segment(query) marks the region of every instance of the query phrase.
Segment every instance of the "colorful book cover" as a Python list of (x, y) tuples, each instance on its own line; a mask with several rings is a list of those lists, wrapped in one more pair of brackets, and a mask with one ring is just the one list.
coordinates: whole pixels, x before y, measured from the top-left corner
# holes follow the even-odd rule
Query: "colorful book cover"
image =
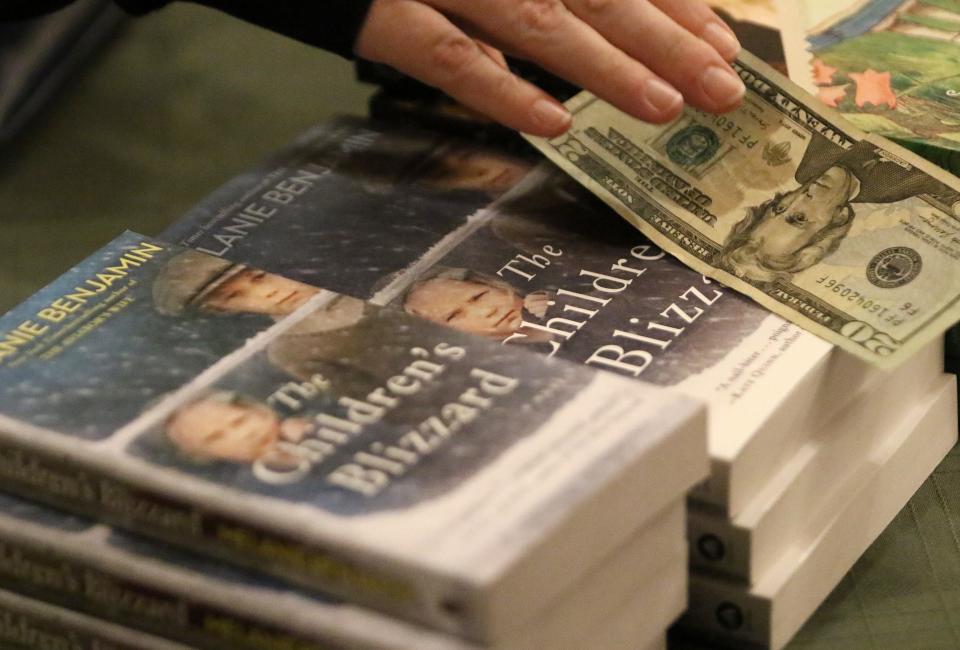
[[(0, 484), (9, 491), (64, 507), (450, 632), (483, 641), (500, 640), (525, 622), (516, 607), (531, 617), (580, 576), (567, 563), (586, 571), (699, 479), (705, 471), (703, 413), (695, 402), (609, 374), (541, 357), (226, 260), (126, 233), (0, 320)], [(532, 607), (523, 583), (542, 574)]]
[(779, 0), (788, 68), (794, 81), (840, 112), (857, 127), (893, 139), (951, 172), (960, 168), (960, 121), (956, 118), (960, 105), (960, 45), (956, 42), (960, 29), (960, 4), (954, 0), (903, 1), (897, 0)]

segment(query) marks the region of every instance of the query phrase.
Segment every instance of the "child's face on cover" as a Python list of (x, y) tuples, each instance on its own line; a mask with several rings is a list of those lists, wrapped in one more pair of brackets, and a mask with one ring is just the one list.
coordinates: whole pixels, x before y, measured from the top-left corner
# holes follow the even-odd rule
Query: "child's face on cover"
[(446, 189), (480, 190), (495, 193), (501, 193), (513, 186), (529, 169), (527, 165), (517, 160), (491, 152), (467, 149), (450, 151), (443, 159), (435, 175), (427, 180), (431, 185)]
[(482, 282), (441, 278), (434, 278), (423, 283), (413, 290), (404, 304), (406, 311), (435, 322), (468, 332), (498, 338), (504, 338), (517, 331), (522, 325), (523, 299), (514, 292), (505, 287), (492, 286)]
[(212, 310), (233, 313), (243, 312), (280, 316), (290, 314), (305, 303), (308, 299), (317, 293), (317, 289), (305, 284), (276, 275), (253, 269), (245, 269), (218, 287), (203, 299), (204, 308)]
[(167, 425), (167, 435), (184, 453), (198, 458), (219, 459), (245, 463), (253, 462), (269, 451), (279, 438), (281, 429), (278, 416), (268, 406), (248, 403), (232, 403), (216, 400), (206, 399), (189, 404), (178, 411)]

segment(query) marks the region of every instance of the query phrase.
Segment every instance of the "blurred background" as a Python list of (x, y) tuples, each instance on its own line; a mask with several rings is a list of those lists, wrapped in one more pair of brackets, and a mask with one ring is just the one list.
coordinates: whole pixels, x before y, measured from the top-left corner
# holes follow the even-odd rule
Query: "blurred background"
[[(373, 87), (357, 83), (352, 63), (254, 27), (208, 9), (179, 4), (141, 19), (113, 22), (83, 63), (68, 67), (63, 85), (18, 132), (0, 143), (0, 313), (6, 311), (127, 228), (154, 235), (201, 198), (240, 171), (278, 149), (310, 125), (337, 113), (365, 114)], [(23, 36), (0, 31), (0, 56), (4, 46)]]

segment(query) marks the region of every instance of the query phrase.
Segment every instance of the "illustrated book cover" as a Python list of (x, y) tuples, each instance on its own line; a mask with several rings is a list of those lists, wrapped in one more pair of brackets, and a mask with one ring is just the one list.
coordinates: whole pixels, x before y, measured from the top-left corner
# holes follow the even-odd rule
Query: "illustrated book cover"
[[(703, 407), (690, 399), (606, 373), (511, 349), (401, 313), (188, 249), (127, 232), (0, 319), (0, 480), (4, 489), (273, 574), (403, 618), (484, 642), (501, 640), (565, 591), (579, 576), (704, 476), (706, 463)], [(538, 603), (517, 616), (517, 602)]]

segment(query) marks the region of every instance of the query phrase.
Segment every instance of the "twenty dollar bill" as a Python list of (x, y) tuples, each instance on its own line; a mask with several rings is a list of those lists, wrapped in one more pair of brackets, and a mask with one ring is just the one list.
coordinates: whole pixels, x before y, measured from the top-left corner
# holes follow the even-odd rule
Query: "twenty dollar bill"
[[(960, 319), (960, 181), (883, 138), (865, 135), (770, 68), (746, 53), (734, 65), (749, 90), (740, 109), (722, 117), (687, 108), (681, 118), (666, 126), (641, 123), (586, 92), (566, 103), (574, 116), (573, 129), (554, 140), (531, 139), (540, 150), (649, 237), (691, 267), (746, 294), (778, 314), (878, 366), (893, 367)], [(662, 339), (664, 330), (649, 334)], [(685, 323), (675, 323), (677, 335)]]

